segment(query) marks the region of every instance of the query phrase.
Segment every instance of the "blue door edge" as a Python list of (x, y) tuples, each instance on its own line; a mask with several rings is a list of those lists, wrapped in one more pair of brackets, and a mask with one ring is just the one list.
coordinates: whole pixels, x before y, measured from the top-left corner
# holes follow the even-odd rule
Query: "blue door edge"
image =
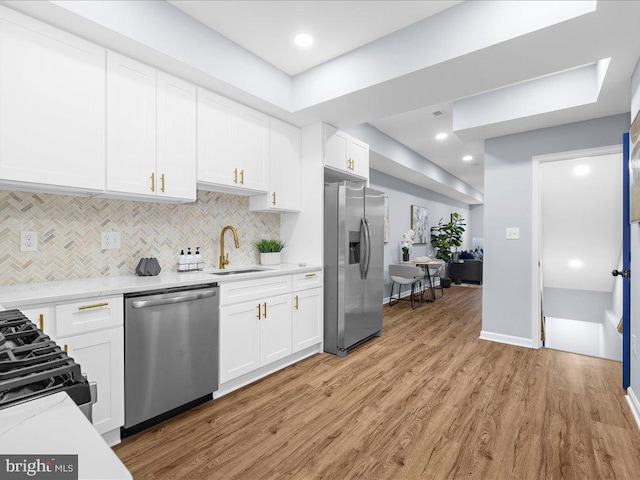
[[(630, 232), (631, 230), (629, 212), (629, 133), (623, 135), (623, 205), (623, 237), (622, 260), (622, 268), (624, 272), (630, 270)], [(622, 353), (623, 389), (626, 390), (630, 384), (630, 278), (623, 277), (623, 346)]]

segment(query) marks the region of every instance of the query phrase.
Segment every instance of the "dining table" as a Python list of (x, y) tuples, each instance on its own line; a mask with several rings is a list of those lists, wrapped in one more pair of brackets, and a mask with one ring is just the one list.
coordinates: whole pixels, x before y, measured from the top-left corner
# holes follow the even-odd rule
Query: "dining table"
[(422, 268), (425, 272), (425, 276), (429, 285), (430, 298), (427, 299), (427, 301), (432, 302), (436, 300), (435, 291), (435, 287), (429, 270), (429, 266), (444, 266), (445, 262), (442, 260), (427, 257), (423, 258), (417, 258), (412, 260), (406, 261), (402, 263), (415, 265)]

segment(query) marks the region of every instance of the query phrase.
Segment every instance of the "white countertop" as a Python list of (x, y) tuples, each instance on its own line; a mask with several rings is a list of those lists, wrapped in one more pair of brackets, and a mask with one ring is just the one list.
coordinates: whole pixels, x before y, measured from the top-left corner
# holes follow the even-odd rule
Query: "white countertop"
[(0, 453), (11, 455), (49, 455), (78, 454), (79, 480), (99, 479), (104, 480), (132, 480), (131, 474), (66, 393), (61, 392), (0, 410)]
[[(142, 277), (133, 275), (127, 276), (104, 277), (40, 283), (24, 284), (0, 287), (0, 304), (8, 309), (22, 306), (74, 300), (95, 297), (128, 293), (198, 284), (231, 282), (276, 276), (286, 274), (306, 273), (323, 269), (319, 266), (309, 266), (301, 267), (297, 264), (281, 264), (266, 267), (253, 265), (229, 267), (224, 270), (210, 270), (199, 272), (162, 272), (158, 276)], [(245, 269), (262, 269), (258, 272), (228, 275), (221, 275), (215, 274), (220, 272)]]

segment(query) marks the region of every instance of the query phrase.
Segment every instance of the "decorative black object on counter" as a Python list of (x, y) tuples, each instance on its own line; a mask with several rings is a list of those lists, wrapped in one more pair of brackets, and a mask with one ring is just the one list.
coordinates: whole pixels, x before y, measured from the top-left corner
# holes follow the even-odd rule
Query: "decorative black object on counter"
[(150, 258), (142, 258), (139, 262), (137, 266), (135, 271), (137, 275), (142, 276), (156, 276), (161, 272), (161, 268), (158, 261), (154, 256)]

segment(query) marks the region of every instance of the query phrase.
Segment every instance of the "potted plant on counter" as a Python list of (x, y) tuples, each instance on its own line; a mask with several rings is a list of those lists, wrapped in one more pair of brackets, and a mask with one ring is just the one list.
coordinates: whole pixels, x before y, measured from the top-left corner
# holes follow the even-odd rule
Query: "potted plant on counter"
[(285, 247), (285, 243), (279, 240), (269, 240), (264, 239), (254, 242), (254, 244), (260, 253), (260, 263), (263, 265), (276, 265), (281, 263), (281, 250)]
[(452, 253), (451, 248), (454, 247), (457, 253), (457, 247), (462, 246), (462, 236), (465, 231), (465, 226), (464, 219), (457, 213), (452, 213), (449, 222), (445, 223), (440, 219), (438, 225), (431, 228), (431, 241), (433, 246), (437, 249), (435, 256), (436, 258), (444, 261), (446, 265), (445, 270), (445, 276), (441, 280), (442, 287), (446, 288), (450, 286), (451, 280), (448, 276), (448, 264), (452, 259)]

